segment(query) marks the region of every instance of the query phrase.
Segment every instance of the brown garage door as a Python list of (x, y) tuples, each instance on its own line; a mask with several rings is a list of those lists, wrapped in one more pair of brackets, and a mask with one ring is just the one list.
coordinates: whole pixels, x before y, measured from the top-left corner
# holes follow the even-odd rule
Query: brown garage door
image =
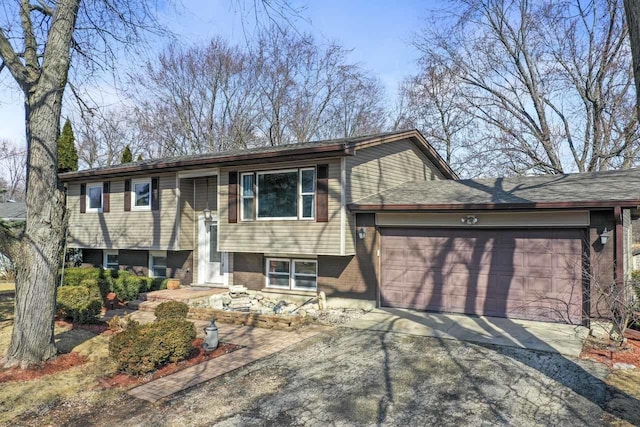
[(382, 306), (540, 320), (580, 323), (582, 310), (582, 273), (583, 231), (567, 229), (561, 230), (403, 229), (381, 229), (382, 243), (380, 294)]

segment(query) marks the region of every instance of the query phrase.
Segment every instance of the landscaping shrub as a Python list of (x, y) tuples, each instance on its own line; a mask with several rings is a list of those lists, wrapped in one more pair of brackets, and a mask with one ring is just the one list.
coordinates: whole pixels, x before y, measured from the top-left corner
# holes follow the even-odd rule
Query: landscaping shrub
[(70, 319), (74, 322), (79, 323), (90, 323), (96, 321), (96, 316), (100, 313), (102, 306), (102, 301), (100, 297), (96, 292), (85, 286), (63, 286), (58, 288), (56, 301), (58, 314), (62, 318)]
[(131, 324), (128, 328), (112, 337), (109, 344), (109, 355), (117, 364), (120, 370), (134, 375), (138, 375), (150, 372), (169, 362), (175, 362), (186, 359), (191, 349), (192, 342), (196, 336), (195, 326), (190, 322), (182, 319), (171, 319), (158, 321), (144, 325)]
[(112, 288), (112, 292), (116, 293), (119, 300), (124, 301), (132, 301), (138, 299), (139, 293), (148, 291), (148, 277), (136, 276), (135, 274), (125, 271), (120, 271), (117, 278), (113, 281)]
[(155, 308), (154, 313), (158, 321), (164, 320), (177, 319), (186, 319), (188, 312), (189, 308), (187, 304), (181, 302), (175, 301), (168, 301), (160, 304)]
[(100, 296), (104, 299), (110, 291), (111, 283), (112, 279), (111, 275), (118, 272), (106, 271), (101, 268), (87, 267), (73, 267), (64, 269), (64, 275), (62, 283), (61, 281), (61, 286), (81, 286), (83, 282), (88, 280), (95, 281), (99, 289)]

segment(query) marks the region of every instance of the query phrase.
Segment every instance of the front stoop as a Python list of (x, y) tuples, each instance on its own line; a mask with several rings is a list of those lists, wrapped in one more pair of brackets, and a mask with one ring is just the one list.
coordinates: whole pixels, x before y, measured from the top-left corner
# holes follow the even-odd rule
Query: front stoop
[(140, 294), (138, 300), (127, 302), (127, 308), (134, 310), (153, 312), (160, 303), (168, 301), (176, 301), (188, 304), (195, 301), (209, 298), (211, 295), (223, 293), (229, 290), (222, 288), (202, 288), (186, 287), (175, 290), (166, 290), (154, 291)]

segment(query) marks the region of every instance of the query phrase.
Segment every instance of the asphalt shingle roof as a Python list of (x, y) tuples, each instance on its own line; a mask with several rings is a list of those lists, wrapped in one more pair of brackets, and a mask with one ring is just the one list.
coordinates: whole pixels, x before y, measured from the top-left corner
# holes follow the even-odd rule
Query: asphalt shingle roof
[(353, 205), (383, 205), (387, 206), (400, 205), (503, 204), (524, 204), (554, 202), (583, 202), (640, 200), (640, 168), (624, 170), (559, 175), (527, 176), (505, 178), (429, 181), (412, 181), (374, 195), (355, 201)]
[(21, 202), (0, 202), (0, 219), (5, 220), (22, 220), (26, 219), (26, 207), (25, 203)]

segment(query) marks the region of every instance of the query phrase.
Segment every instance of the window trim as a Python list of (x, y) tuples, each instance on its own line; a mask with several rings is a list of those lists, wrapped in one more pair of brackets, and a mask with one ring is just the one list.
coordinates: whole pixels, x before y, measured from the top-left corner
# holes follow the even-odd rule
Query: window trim
[[(315, 167), (308, 167), (299, 169), (298, 180), (298, 219), (308, 221), (314, 221), (316, 217), (316, 183), (316, 179), (317, 175)], [(313, 192), (302, 192), (302, 175), (303, 171), (309, 171), (309, 170), (313, 171)], [(308, 217), (303, 217), (303, 200), (304, 196), (312, 196), (312, 216)]]
[[(292, 259), (291, 269), (292, 273), (290, 277), (290, 290), (313, 291), (317, 291), (318, 287), (318, 263), (317, 259)], [(315, 274), (313, 275), (308, 274), (304, 273), (296, 273), (295, 265), (299, 262), (312, 262), (315, 266)], [(300, 276), (309, 277), (315, 277), (315, 287), (312, 289), (304, 287), (296, 287), (296, 274)]]
[[(318, 260), (310, 258), (293, 258), (271, 257), (267, 257), (265, 264), (265, 287), (269, 289), (273, 289), (297, 291), (318, 291)], [(289, 283), (288, 287), (272, 285), (270, 283), (270, 278), (269, 265), (271, 261), (283, 261), (289, 263), (289, 270), (288, 275), (289, 279)], [(298, 262), (311, 262), (315, 264), (316, 270), (315, 275), (311, 275), (302, 273), (298, 273), (299, 276), (315, 277), (315, 288), (299, 287), (295, 286), (295, 264)], [(270, 273), (283, 276), (286, 274), (284, 273)]]
[[(167, 261), (167, 251), (163, 251), (149, 251), (148, 256), (148, 273), (149, 277), (156, 278), (167, 278), (167, 268), (168, 270)], [(154, 257), (165, 257), (165, 276), (154, 276), (154, 270), (155, 265), (153, 262)]]
[[(255, 220), (257, 216), (257, 182), (256, 173), (252, 172), (245, 172), (240, 174), (240, 220), (249, 222)], [(253, 196), (248, 197), (244, 195), (244, 176), (252, 176), (253, 180)], [(254, 215), (250, 218), (245, 218), (244, 213), (244, 199), (251, 199), (254, 207)]]
[[(104, 206), (104, 191), (103, 182), (95, 182), (86, 184), (85, 196), (86, 198), (86, 210), (85, 208), (86, 213), (102, 213)], [(90, 192), (91, 188), (100, 188), (100, 208), (91, 208)]]
[[(299, 220), (299, 215), (288, 217), (259, 217), (259, 175), (266, 175), (282, 173), (297, 173), (297, 178), (296, 189), (298, 194), (296, 196), (296, 203), (298, 203), (300, 181), (299, 176), (299, 167), (294, 169), (287, 169), (264, 171), (256, 172), (256, 190), (255, 192), (256, 196), (255, 211), (256, 220), (260, 221), (285, 220)], [(298, 213), (298, 206), (296, 206), (296, 213)]]
[[(149, 176), (149, 178), (140, 178), (131, 180), (131, 211), (151, 211), (153, 204), (153, 195), (152, 180)], [(136, 188), (136, 184), (149, 184), (149, 205), (137, 206)]]
[[(240, 178), (239, 182), (240, 190), (239, 205), (240, 203), (240, 221), (244, 222), (257, 221), (281, 221), (294, 220), (315, 221), (317, 216), (316, 208), (317, 192), (317, 168), (315, 165), (302, 167), (284, 169), (268, 170), (245, 172), (240, 173)], [(263, 175), (283, 173), (292, 173), (297, 172), (296, 199), (297, 206), (296, 211), (296, 216), (284, 217), (259, 217), (259, 196), (260, 190), (259, 181), (259, 177)], [(251, 220), (243, 218), (244, 214), (244, 210), (243, 177), (246, 175), (254, 175), (254, 216)], [(302, 193), (302, 171), (309, 171), (313, 171), (313, 192), (308, 192)], [(303, 205), (302, 204), (303, 196), (309, 196), (313, 196), (313, 215), (310, 217), (303, 217), (302, 214)]]
[[(119, 250), (115, 249), (117, 250), (103, 250), (103, 270), (107, 270), (112, 269), (118, 270), (120, 265), (119, 262)], [(110, 267), (109, 268), (108, 260), (108, 256), (111, 255), (116, 255), (118, 263), (115, 267), (116, 268)]]

